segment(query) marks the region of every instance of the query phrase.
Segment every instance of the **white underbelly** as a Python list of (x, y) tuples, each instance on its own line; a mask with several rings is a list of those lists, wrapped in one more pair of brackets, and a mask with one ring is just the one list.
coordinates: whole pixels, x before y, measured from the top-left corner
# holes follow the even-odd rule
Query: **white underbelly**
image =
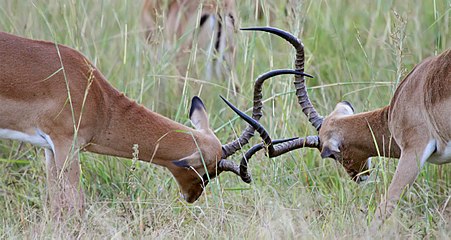
[(442, 164), (451, 163), (451, 141), (449, 141), (443, 152), (436, 152), (430, 156), (427, 160), (427, 162), (435, 164)]
[(5, 139), (16, 140), (30, 143), (34, 145), (54, 150), (54, 146), (52, 141), (49, 135), (46, 134), (40, 130), (36, 128), (35, 130), (35, 134), (31, 135), (23, 132), (7, 129), (4, 129), (0, 128), (0, 139)]

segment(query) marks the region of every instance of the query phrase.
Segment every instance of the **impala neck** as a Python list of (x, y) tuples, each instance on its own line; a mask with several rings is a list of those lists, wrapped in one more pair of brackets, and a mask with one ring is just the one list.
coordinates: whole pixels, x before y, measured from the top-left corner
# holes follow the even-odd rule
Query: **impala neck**
[(103, 130), (94, 136), (92, 140), (85, 149), (92, 152), (120, 157), (129, 158), (133, 158), (133, 146), (137, 143), (139, 152), (138, 159), (151, 162), (161, 165), (167, 165), (168, 161), (177, 160), (194, 153), (197, 149), (194, 139), (199, 133), (192, 129), (151, 111), (124, 96), (123, 94), (117, 94), (109, 98), (110, 102), (109, 107), (110, 112), (105, 115)]
[(368, 154), (368, 157), (377, 156), (381, 156), (399, 158), (400, 150), (398, 146), (395, 142), (388, 127), (389, 111), (389, 106), (388, 106), (372, 111), (353, 115), (346, 117), (346, 122), (352, 124), (343, 129), (348, 133), (353, 132), (355, 133), (352, 138), (345, 138), (346, 143), (343, 146), (352, 146), (359, 150)]

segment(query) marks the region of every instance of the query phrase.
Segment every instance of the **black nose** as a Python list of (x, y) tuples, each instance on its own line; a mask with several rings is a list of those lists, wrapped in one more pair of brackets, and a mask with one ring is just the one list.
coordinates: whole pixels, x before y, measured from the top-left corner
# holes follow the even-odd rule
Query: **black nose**
[(337, 160), (335, 155), (334, 152), (327, 147), (323, 147), (322, 151), (321, 152), (321, 158), (323, 159), (327, 158), (331, 158), (335, 160)]

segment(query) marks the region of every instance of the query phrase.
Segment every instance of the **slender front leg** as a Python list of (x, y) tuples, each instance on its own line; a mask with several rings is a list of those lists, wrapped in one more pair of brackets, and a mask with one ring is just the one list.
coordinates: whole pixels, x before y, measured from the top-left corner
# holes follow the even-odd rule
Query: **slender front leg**
[(420, 156), (414, 151), (404, 150), (402, 153), (395, 173), (388, 190), (388, 193), (377, 208), (375, 216), (371, 224), (371, 229), (374, 233), (392, 213), (396, 204), (397, 204), (404, 190), (407, 188), (414, 182), (418, 175), (420, 170)]
[(47, 177), (50, 206), (53, 216), (57, 218), (66, 213), (70, 214), (74, 212), (78, 214), (82, 213), (84, 205), (84, 195), (80, 183), (80, 167), (79, 162), (78, 149), (73, 150), (72, 144), (63, 144), (57, 143), (55, 146), (55, 153), (49, 149), (45, 149), (46, 159)]

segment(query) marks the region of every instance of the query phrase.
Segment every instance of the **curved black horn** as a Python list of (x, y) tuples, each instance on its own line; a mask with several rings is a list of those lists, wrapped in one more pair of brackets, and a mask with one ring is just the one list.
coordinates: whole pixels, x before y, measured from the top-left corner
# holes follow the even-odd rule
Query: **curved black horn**
[[(262, 115), (262, 85), (266, 80), (275, 76), (286, 74), (305, 75), (305, 76), (313, 78), (311, 75), (301, 72), (295, 70), (285, 69), (281, 69), (277, 70), (273, 70), (265, 73), (261, 75), (256, 79), (254, 87), (254, 101), (253, 99), (254, 104), (253, 108), (252, 119), (259, 121)], [(230, 156), (240, 149), (249, 142), (249, 139), (253, 137), (255, 129), (250, 123), (243, 132), (239, 138), (230, 143), (222, 145), (223, 153), (222, 158), (224, 159)]]
[(266, 144), (270, 147), (272, 146), (271, 142), (272, 142), (270, 137), (265, 128), (256, 120), (248, 116), (244, 113), (238, 109), (227, 100), (224, 97), (220, 96), (223, 101), (238, 115), (245, 121), (255, 129), (260, 135), (265, 144)]
[[(315, 148), (320, 149), (320, 141), (318, 136), (308, 136), (304, 138), (292, 138), (288, 139), (276, 140), (272, 141), (273, 149), (275, 149), (271, 152), (268, 151), (267, 155), (271, 158), (276, 157), (288, 152), (304, 147)], [(248, 163), (251, 157), (260, 150), (265, 148), (265, 143), (261, 143), (255, 145), (246, 152), (243, 156), (241, 160), (239, 168), (240, 176), (244, 182), (251, 183), (251, 177), (248, 171)]]
[[(241, 162), (239, 167), (240, 171), (240, 176), (243, 181), (247, 183), (251, 183), (252, 179), (248, 171), (248, 160), (257, 152), (265, 147), (265, 143), (262, 143), (255, 145), (245, 153), (246, 154), (242, 157)], [(272, 145), (293, 141), (294, 140), (298, 138), (290, 138), (288, 139), (281, 139), (273, 140), (271, 144)]]
[[(296, 90), (296, 96), (298, 97), (298, 101), (301, 106), (303, 112), (307, 117), (312, 125), (319, 131), (323, 121), (323, 117), (319, 115), (313, 106), (308, 96), (305, 84), (305, 80), (304, 75), (295, 75), (294, 83)], [(248, 31), (262, 31), (274, 34), (284, 39), (290, 43), (296, 50), (295, 69), (300, 72), (304, 72), (304, 47), (302, 42), (293, 35), (283, 30), (271, 27), (250, 27), (248, 28), (241, 28), (241, 30)]]
[(234, 173), (239, 176), (241, 176), (240, 171), (240, 167), (234, 162), (229, 160), (223, 159), (221, 159), (218, 164), (218, 172), (226, 171), (230, 171)]

